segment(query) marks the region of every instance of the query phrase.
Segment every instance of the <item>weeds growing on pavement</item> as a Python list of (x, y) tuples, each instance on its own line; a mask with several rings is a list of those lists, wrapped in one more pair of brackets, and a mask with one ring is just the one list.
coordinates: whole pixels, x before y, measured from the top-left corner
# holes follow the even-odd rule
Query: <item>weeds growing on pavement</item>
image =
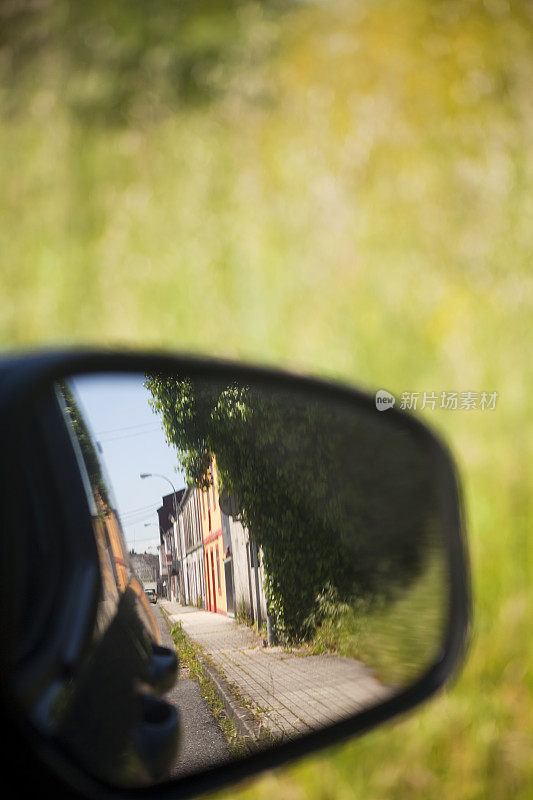
[(211, 679), (202, 664), (202, 654), (200, 648), (189, 639), (184, 632), (179, 622), (171, 627), (171, 634), (176, 647), (179, 663), (185, 664), (189, 672), (190, 677), (198, 683), (202, 696), (208, 704), (212, 714), (228, 742), (233, 757), (242, 757), (247, 754), (248, 750), (234, 723), (227, 714), (223, 703)]

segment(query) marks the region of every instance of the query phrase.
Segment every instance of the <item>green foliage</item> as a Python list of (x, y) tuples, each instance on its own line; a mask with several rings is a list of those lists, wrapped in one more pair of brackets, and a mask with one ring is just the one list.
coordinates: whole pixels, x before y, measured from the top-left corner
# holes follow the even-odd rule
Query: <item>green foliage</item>
[(64, 380), (58, 384), (58, 388), (63, 398), (66, 410), (79, 446), (92, 488), (99, 495), (99, 499), (109, 507), (110, 503), (107, 484), (103, 476), (101, 465), (94, 442), (88, 429), (82, 413), (72, 391)]
[(429, 542), (432, 524), (438, 541), (438, 520), (431, 520), (434, 513), (429, 463), (422, 447), (405, 431), (387, 423), (386, 418), (339, 403), (327, 403), (307, 394), (266, 386), (224, 385), (216, 382), (149, 375), (145, 383), (152, 395), (153, 410), (161, 416), (167, 438), (177, 449), (189, 485), (205, 486), (210, 480), (207, 468), (215, 453), (222, 490), (238, 497), (240, 514), (254, 541), (262, 548), (267, 580), (266, 588), (269, 610), (276, 620), (277, 632), (294, 640), (302, 635), (302, 625), (322, 590), (330, 583), (342, 597), (379, 595), (387, 599), (416, 576)]
[(236, 619), (238, 623), (244, 624), (250, 627), (253, 626), (253, 620), (250, 613), (247, 609), (244, 600), (241, 600), (237, 609), (236, 615)]
[(175, 106), (188, 107), (206, 103), (229, 93), (248, 91), (242, 84), (242, 69), (248, 69), (256, 79), (247, 83), (260, 99), (261, 70), (263, 63), (274, 46), (276, 29), (271, 22), (281, 14), (281, 4), (267, 0), (152, 0), (148, 6), (141, 0), (95, 0), (89, 4), (56, 2), (50, 10), (27, 2), (17, 2), (5, 9), (0, 30), (0, 47), (3, 51), (9, 89), (7, 99), (10, 113), (19, 113), (37, 65), (53, 53), (69, 73), (69, 81), (60, 89), (63, 101), (81, 125), (88, 126), (122, 126), (166, 117)]
[[(340, 627), (342, 618), (351, 608), (350, 604), (340, 600), (338, 591), (334, 585), (327, 583), (323, 590), (318, 594), (315, 602), (315, 606), (307, 618), (304, 620), (303, 627), (315, 635), (315, 641), (317, 642), (324, 639), (324, 629), (332, 630)], [(317, 644), (317, 652), (324, 652), (323, 644)], [(337, 649), (333, 643), (332, 649)]]
[(340, 655), (358, 659), (374, 671), (378, 679), (387, 685), (403, 687), (415, 681), (438, 655), (444, 633), (446, 616), (443, 612), (441, 600), (446, 591), (446, 579), (443, 559), (438, 555), (428, 559), (419, 577), (391, 603), (381, 598), (356, 598), (349, 602), (341, 602), (335, 588), (329, 585), (319, 596), (314, 609), (306, 623), (312, 633), (310, 648), (313, 653), (333, 652)]

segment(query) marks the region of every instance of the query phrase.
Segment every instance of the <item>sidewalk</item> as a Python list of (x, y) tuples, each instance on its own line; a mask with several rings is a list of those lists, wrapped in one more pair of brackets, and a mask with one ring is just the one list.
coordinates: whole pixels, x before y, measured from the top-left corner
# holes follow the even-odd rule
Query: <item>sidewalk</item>
[(185, 633), (200, 646), (225, 679), (247, 702), (251, 703), (263, 726), (274, 736), (293, 738), (337, 721), (390, 696), (392, 690), (379, 683), (364, 664), (355, 660), (329, 654), (309, 655), (304, 651), (288, 651), (281, 647), (265, 648), (261, 639), (254, 630), (223, 615), (196, 609), (161, 600), (160, 603), (167, 612), (172, 623), (180, 622)]
[[(180, 720), (180, 739), (179, 748), (171, 772), (172, 777), (192, 774), (228, 762), (231, 758), (230, 748), (207, 703), (203, 697), (197, 682), (190, 677), (187, 669), (179, 669), (177, 682), (165, 695), (164, 700), (177, 708)], [(173, 643), (165, 617), (161, 611), (154, 609), (154, 614), (161, 637), (163, 646), (173, 648)]]

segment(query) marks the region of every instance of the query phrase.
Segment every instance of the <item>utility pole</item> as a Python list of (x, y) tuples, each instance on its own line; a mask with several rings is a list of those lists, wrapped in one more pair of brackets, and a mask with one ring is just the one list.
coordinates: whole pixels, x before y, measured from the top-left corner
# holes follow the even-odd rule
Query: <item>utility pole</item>
[(252, 559), (255, 570), (255, 583), (256, 605), (257, 627), (258, 634), (260, 632), (262, 621), (260, 598), (259, 575), (259, 565), (257, 544), (253, 541), (251, 542), (252, 548)]

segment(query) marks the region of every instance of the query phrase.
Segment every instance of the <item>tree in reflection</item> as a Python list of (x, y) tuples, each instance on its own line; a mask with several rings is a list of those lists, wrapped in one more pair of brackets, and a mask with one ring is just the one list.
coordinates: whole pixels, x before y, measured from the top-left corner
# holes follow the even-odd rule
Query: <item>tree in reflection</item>
[(58, 388), (62, 396), (66, 413), (74, 431), (95, 498), (104, 503), (108, 508), (111, 504), (108, 494), (108, 488), (102, 472), (102, 468), (94, 442), (79, 406), (71, 390), (66, 381), (59, 381)]
[(356, 597), (390, 599), (420, 573), (432, 528), (433, 503), (428, 458), (410, 432), (391, 423), (386, 416), (340, 402), (326, 402), (310, 394), (268, 386), (250, 386), (195, 379), (180, 380), (161, 374), (150, 374), (145, 384), (152, 394), (152, 408), (162, 419), (168, 441), (176, 447), (189, 484), (204, 488), (209, 480), (208, 466), (215, 453), (222, 492), (236, 499), (240, 516), (252, 539), (263, 549), (269, 610), (287, 639), (301, 638), (304, 620), (312, 618), (317, 599), (328, 588), (342, 602)]

